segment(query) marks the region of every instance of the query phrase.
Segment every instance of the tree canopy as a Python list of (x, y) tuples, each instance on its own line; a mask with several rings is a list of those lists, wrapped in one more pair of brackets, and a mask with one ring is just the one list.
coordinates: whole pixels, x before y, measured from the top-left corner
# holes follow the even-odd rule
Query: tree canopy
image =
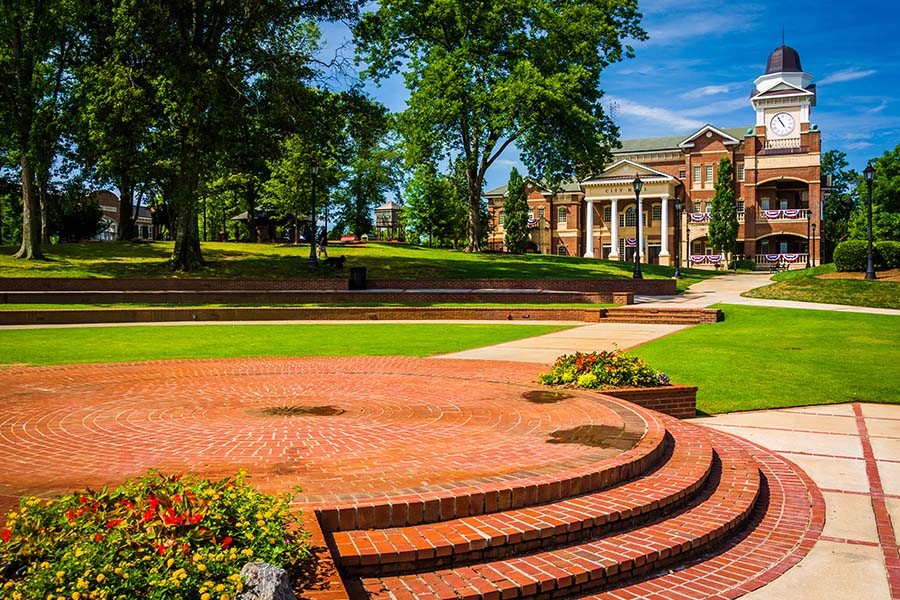
[(505, 236), (505, 243), (508, 251), (512, 253), (520, 253), (524, 251), (528, 238), (528, 206), (525, 188), (525, 182), (514, 166), (511, 171), (507, 189), (507, 194), (503, 204)]
[(733, 167), (731, 161), (728, 157), (722, 157), (718, 165), (714, 196), (711, 203), (708, 236), (710, 245), (722, 252), (731, 251), (737, 238), (738, 229), (737, 212), (735, 204), (733, 172)]
[(375, 11), (365, 15), (355, 30), (360, 57), (369, 63), (368, 73), (377, 80), (402, 70), (412, 95), (400, 121), (409, 161), (416, 162), (437, 152), (443, 158), (460, 158), (465, 166), (468, 210), (468, 251), (480, 251), (482, 235), (481, 198), (485, 174), (507, 147), (516, 142), (529, 171), (554, 180), (562, 175), (585, 174), (601, 169), (619, 132), (601, 105), (600, 75), (605, 67), (633, 53), (623, 40), (645, 38), (635, 0), (585, 0), (573, 3), (559, 0), (456, 0), (428, 1), (382, 0)]

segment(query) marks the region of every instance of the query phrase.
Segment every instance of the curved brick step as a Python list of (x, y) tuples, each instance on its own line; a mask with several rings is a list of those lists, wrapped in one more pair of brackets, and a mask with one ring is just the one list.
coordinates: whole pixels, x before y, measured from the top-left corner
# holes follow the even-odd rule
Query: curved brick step
[(493, 514), (456, 519), (440, 523), (389, 529), (344, 531), (331, 534), (329, 543), (336, 561), (345, 573), (355, 575), (382, 575), (404, 571), (431, 569), (468, 562), (499, 558), (586, 539), (656, 518), (660, 513), (673, 510), (688, 501), (706, 481), (712, 465), (712, 447), (707, 438), (698, 428), (673, 420), (668, 426), (670, 436), (666, 462), (650, 474), (613, 488), (547, 504)]
[(681, 511), (650, 525), (580, 543), (518, 557), (423, 573), (363, 579), (350, 583), (351, 597), (368, 597), (372, 599), (427, 598), (465, 599), (531, 597), (552, 598), (576, 595), (650, 573), (708, 550), (742, 525), (753, 509), (761, 487), (760, 473), (753, 460), (737, 448), (715, 447), (717, 457), (705, 491)]
[(660, 420), (664, 415), (625, 403), (615, 403), (616, 408), (631, 421), (639, 421), (643, 430), (642, 436), (632, 423), (630, 435), (641, 435), (640, 439), (630, 448), (613, 457), (599, 461), (587, 460), (576, 466), (567, 467), (545, 474), (515, 474), (474, 483), (468, 486), (425, 490), (373, 498), (369, 497), (330, 503), (327, 507), (313, 506), (324, 532), (411, 526), (497, 512), (551, 502), (609, 488), (645, 473), (657, 466), (666, 451), (666, 431)]
[(606, 591), (578, 596), (579, 600), (633, 600), (647, 598), (663, 600), (727, 600), (739, 598), (775, 580), (803, 559), (812, 549), (823, 530), (825, 519), (824, 498), (812, 480), (789, 461), (771, 451), (726, 433), (711, 431), (710, 436), (717, 446), (751, 447), (753, 457), (762, 472), (763, 483), (759, 499), (743, 528), (730, 537), (729, 541), (715, 552), (681, 565), (674, 571), (668, 569), (622, 583)]

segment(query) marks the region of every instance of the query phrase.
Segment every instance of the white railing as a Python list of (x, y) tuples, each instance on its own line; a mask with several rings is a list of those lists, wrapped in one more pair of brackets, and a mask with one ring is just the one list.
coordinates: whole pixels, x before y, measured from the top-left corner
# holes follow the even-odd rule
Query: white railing
[(776, 253), (774, 254), (757, 254), (755, 257), (756, 264), (771, 267), (782, 266), (786, 269), (795, 266), (805, 266), (808, 258), (808, 253)]
[(775, 149), (800, 148), (800, 138), (787, 138), (785, 139), (767, 139), (765, 143), (765, 149)]
[(807, 220), (810, 211), (806, 209), (786, 209), (762, 210), (758, 212), (756, 221), (759, 223), (778, 221), (802, 221)]

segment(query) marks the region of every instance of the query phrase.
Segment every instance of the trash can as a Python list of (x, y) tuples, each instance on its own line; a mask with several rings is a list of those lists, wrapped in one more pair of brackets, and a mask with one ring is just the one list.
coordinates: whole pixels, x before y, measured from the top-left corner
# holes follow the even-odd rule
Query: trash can
[(366, 273), (366, 267), (353, 267), (349, 269), (349, 290), (364, 290), (367, 288)]

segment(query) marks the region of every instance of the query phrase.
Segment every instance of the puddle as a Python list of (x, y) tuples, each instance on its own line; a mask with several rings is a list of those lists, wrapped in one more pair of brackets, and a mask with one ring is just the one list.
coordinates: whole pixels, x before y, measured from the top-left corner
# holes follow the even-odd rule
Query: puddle
[(345, 410), (334, 406), (325, 405), (323, 406), (277, 406), (255, 409), (249, 412), (254, 415), (268, 417), (312, 416), (337, 416), (345, 413)]
[(573, 397), (572, 394), (565, 392), (545, 390), (534, 390), (522, 394), (522, 397), (528, 401), (537, 404), (552, 404)]
[(611, 448), (622, 450), (630, 450), (639, 440), (641, 436), (630, 433), (625, 433), (621, 428), (607, 425), (584, 425), (572, 429), (555, 431), (550, 434), (551, 438), (546, 442), (554, 444), (578, 444), (592, 447)]

